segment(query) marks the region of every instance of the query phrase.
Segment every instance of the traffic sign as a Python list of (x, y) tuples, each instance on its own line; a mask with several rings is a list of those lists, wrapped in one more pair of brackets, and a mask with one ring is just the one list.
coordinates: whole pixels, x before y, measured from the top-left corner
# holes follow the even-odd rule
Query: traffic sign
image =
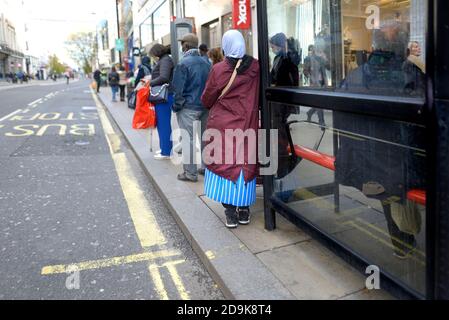
[(125, 47), (124, 46), (124, 40), (120, 38), (118, 39), (116, 39), (115, 46), (117, 51), (121, 52), (124, 51)]

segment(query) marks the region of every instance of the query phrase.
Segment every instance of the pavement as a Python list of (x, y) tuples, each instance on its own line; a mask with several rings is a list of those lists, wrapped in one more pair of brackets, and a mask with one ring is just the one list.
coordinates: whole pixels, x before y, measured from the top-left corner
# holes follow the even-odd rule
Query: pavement
[(0, 92), (0, 203), (0, 299), (14, 300), (67, 299), (143, 299), (147, 300), (182, 299), (224, 299), (223, 295), (194, 251), (140, 165), (130, 147), (91, 92), (88, 80), (68, 84), (64, 82), (41, 86), (19, 86)]
[[(261, 187), (257, 187), (257, 202), (252, 209), (252, 222), (247, 226), (240, 226), (236, 229), (231, 230), (225, 227), (225, 218), (222, 206), (205, 197), (203, 189), (203, 181), (201, 175), (198, 183), (189, 183), (178, 181), (176, 177), (182, 170), (180, 166), (168, 161), (158, 161), (153, 159), (154, 153), (158, 148), (158, 139), (156, 130), (132, 130), (133, 110), (129, 109), (124, 102), (112, 102), (110, 88), (102, 88), (99, 97), (134, 152), (147, 176), (152, 182), (186, 237), (214, 280), (227, 299), (247, 299), (251, 300), (280, 299), (288, 300), (299, 299), (303, 300), (340, 299), (355, 300), (375, 299), (388, 300), (394, 297), (382, 290), (367, 290), (365, 286), (366, 277), (300, 229), (290, 223), (281, 216), (277, 215), (277, 229), (271, 232), (264, 230), (263, 209), (263, 193)], [(173, 128), (177, 127), (174, 115), (172, 121)], [(150, 140), (153, 145), (153, 152), (150, 151)]]
[[(63, 79), (58, 79), (56, 82), (52, 80), (30, 80), (27, 82), (13, 84), (9, 82), (2, 80), (0, 82), (0, 91), (4, 90), (20, 88), (24, 88), (34, 86), (51, 86), (57, 84), (65, 84), (67, 80)], [(69, 81), (71, 82), (69, 83), (75, 83), (79, 81), (79, 79), (74, 79)]]

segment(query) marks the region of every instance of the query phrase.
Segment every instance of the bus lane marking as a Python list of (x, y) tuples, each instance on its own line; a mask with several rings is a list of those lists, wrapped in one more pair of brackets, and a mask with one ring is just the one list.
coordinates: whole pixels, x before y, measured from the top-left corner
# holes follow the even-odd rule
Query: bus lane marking
[[(160, 299), (165, 300), (169, 298), (160, 270), (163, 268), (167, 270), (179, 296), (182, 299), (191, 299), (175, 266), (186, 262), (176, 257), (181, 255), (181, 251), (166, 248), (167, 241), (142, 190), (138, 184), (126, 155), (120, 149), (120, 140), (116, 134), (101, 104), (95, 95), (92, 90), (91, 93), (97, 105), (97, 109), (100, 120), (102, 126), (123, 194), (128, 206), (128, 210), (134, 225), (138, 239), (144, 252), (126, 257), (118, 257), (78, 263), (70, 265), (49, 266), (42, 268), (42, 274), (46, 275), (50, 274), (67, 272), (69, 266), (78, 266), (78, 270), (95, 269), (142, 261), (148, 262), (147, 267), (156, 291)], [(166, 260), (159, 264), (148, 257), (154, 257), (154, 254)], [(155, 247), (159, 247), (159, 251), (154, 252)], [(147, 252), (151, 247), (152, 252)]]
[(22, 109), (19, 109), (15, 111), (1, 118), (0, 117), (0, 122), (1, 122), (8, 119), (9, 118), (17, 114), (22, 112)]

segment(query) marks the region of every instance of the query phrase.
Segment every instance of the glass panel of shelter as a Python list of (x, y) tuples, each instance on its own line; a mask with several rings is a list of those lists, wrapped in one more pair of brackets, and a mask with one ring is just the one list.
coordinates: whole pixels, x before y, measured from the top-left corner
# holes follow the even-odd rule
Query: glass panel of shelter
[(424, 91), (426, 32), (425, 23), (426, 1), (418, 0), (387, 0), (383, 1), (365, 0), (299, 0), (293, 1), (273, 0), (268, 2), (268, 22), (271, 52), (271, 86), (288, 86), (392, 96), (402, 96), (423, 97)]
[[(278, 130), (278, 169), (274, 183), (276, 197), (323, 232), (343, 243), (359, 255), (410, 288), (425, 295), (426, 246), (425, 241), (426, 165), (425, 126), (363, 115), (271, 102), (271, 127)], [(268, 1), (268, 23), (271, 49), (270, 76), (272, 87), (299, 87), (314, 90), (331, 91), (389, 96), (402, 96), (422, 98), (424, 94), (425, 60), (425, 1), (321, 0), (281, 1)]]
[[(272, 118), (272, 128), (278, 129), (278, 170), (274, 180), (274, 195), (304, 219), (347, 246), (368, 261), (420, 293), (425, 294), (426, 238), (425, 227), (426, 175), (425, 126), (362, 115), (271, 102)], [(311, 110), (318, 111), (325, 125), (308, 120)]]

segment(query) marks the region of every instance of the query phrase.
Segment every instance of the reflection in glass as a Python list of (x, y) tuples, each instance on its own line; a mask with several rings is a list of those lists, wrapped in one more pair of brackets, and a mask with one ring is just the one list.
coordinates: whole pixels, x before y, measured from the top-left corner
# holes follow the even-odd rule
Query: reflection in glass
[(324, 111), (323, 115), (326, 126), (321, 128), (318, 122), (307, 120), (307, 112), (299, 113), (299, 109), (309, 111), (307, 106), (288, 106), (287, 111), (280, 112), (287, 105), (272, 103), (273, 128), (285, 128), (279, 143), (279, 171), (275, 179), (275, 195), (301, 216), (324, 232), (352, 249), (359, 255), (385, 272), (421, 293), (425, 293), (425, 205), (426, 175), (425, 128), (414, 124), (340, 112)]
[[(272, 75), (271, 85), (276, 86), (293, 86), (381, 95), (424, 96), (425, 56), (425, 13), (427, 9), (426, 1), (414, 0), (394, 0), (381, 2), (372, 0), (315, 0), (293, 1), (274, 0), (268, 2), (268, 22), (271, 52), (271, 63), (270, 70), (279, 69), (279, 60), (282, 66), (288, 65), (283, 60), (290, 60), (290, 66)], [(278, 82), (274, 76), (282, 80)]]

